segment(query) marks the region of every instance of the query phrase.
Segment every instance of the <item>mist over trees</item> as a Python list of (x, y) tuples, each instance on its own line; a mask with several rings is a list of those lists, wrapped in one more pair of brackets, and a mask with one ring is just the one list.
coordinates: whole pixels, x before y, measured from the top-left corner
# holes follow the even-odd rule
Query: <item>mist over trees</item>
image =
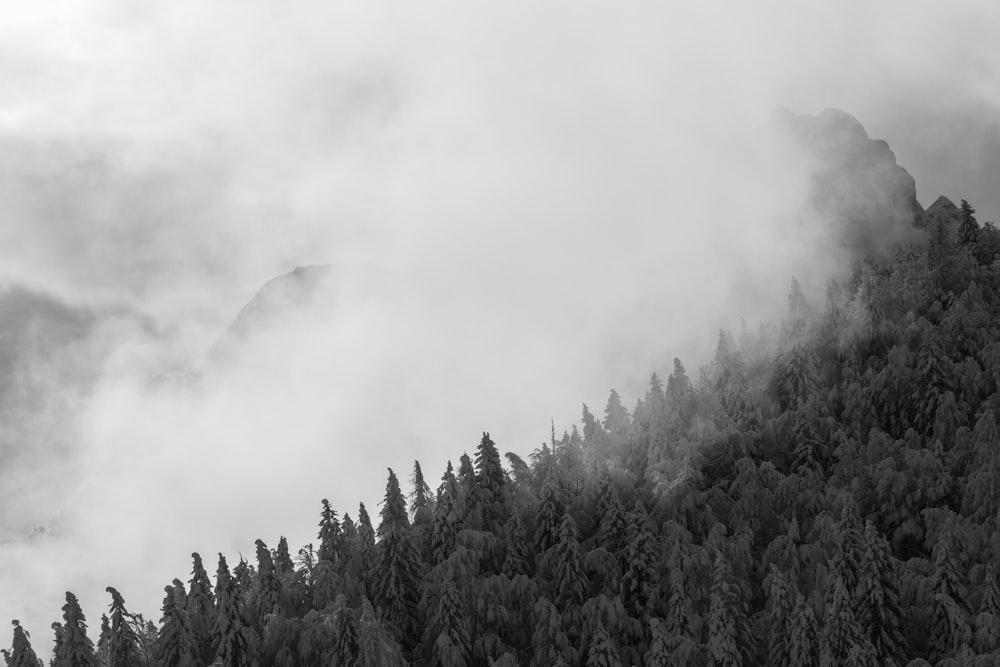
[(719, 332), (713, 362), (691, 374), (680, 360), (651, 375), (647, 391), (629, 408), (613, 389), (601, 410), (582, 405), (581, 424), (550, 438), (525, 457), (503, 450), (485, 432), (471, 453), (456, 453), (436, 484), (417, 461), (403, 478), (390, 468), (375, 524), (364, 505), (342, 514), (325, 499), (318, 504), (316, 540), (293, 553), (284, 537), (271, 546), (258, 538), (253, 558), (230, 565), (220, 553), (213, 566), (194, 553), (189, 574), (165, 583), (161, 618), (155, 623), (129, 611), (125, 593), (108, 586), (109, 606), (86, 616), (71, 591), (49, 636), (14, 621), (7, 666), (50, 665), (250, 666), (363, 665), (991, 665), (1000, 660), (1000, 480), (1000, 234), (963, 200), (960, 221), (930, 230), (928, 242), (857, 263), (849, 277), (829, 285), (827, 303), (811, 304), (793, 279), (784, 320), (759, 331)]

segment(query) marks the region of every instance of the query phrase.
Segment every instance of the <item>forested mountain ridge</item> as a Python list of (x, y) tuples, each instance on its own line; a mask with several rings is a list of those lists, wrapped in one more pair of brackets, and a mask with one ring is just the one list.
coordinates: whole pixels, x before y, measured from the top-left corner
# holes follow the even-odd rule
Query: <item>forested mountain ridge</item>
[[(769, 334), (720, 332), (715, 359), (692, 379), (678, 360), (663, 381), (654, 373), (647, 392), (630, 410), (613, 391), (600, 417), (584, 405), (581, 426), (548, 441), (524, 460), (512, 452), (502, 456), (488, 434), (432, 487), (416, 463), (407, 495), (391, 469), (377, 522), (364, 508), (342, 514), (322, 502), (316, 541), (293, 554), (284, 538), (273, 549), (258, 539), (255, 560), (230, 566), (220, 555), (214, 578), (196, 553), (190, 577), (168, 583), (158, 626), (130, 614), (118, 590), (92, 641), (82, 613), (71, 592), (55, 629), (54, 665), (236, 665), (405, 664), (644, 665), (995, 664), (1000, 658), (1000, 582), (997, 578), (1000, 453), (1000, 235), (992, 225), (980, 226), (964, 201), (965, 217), (953, 236), (940, 226), (926, 245), (900, 249), (888, 263), (860, 262), (848, 279), (830, 285), (828, 304), (813, 308), (793, 281), (786, 318)], [(27, 635), (16, 622), (9, 665), (37, 664)]]
[[(843, 278), (830, 282), (824, 302), (811, 304), (793, 278), (783, 321), (756, 330), (719, 331), (714, 360), (691, 375), (680, 360), (652, 374), (644, 395), (630, 408), (615, 390), (601, 409), (582, 408), (581, 422), (525, 456), (501, 451), (486, 432), (473, 451), (452, 459), (437, 483), (415, 461), (404, 476), (391, 470), (375, 520), (364, 505), (344, 511), (321, 499), (315, 542), (293, 550), (283, 536), (270, 545), (258, 538), (250, 561), (192, 555), (191, 571), (166, 584), (158, 623), (129, 612), (123, 592), (109, 586), (110, 607), (93, 629), (70, 591), (50, 640), (31, 635), (14, 620), (12, 649), (3, 652), (8, 665), (37, 665), (51, 652), (51, 665), (261, 666), (370, 665), (1000, 665), (1000, 429), (1000, 233), (963, 200), (959, 208), (943, 197), (921, 212), (911, 180), (889, 151), (843, 112), (825, 112), (815, 119), (795, 116), (800, 140), (816, 145), (820, 160), (841, 166), (820, 172), (814, 193), (817, 209), (843, 226), (845, 246), (870, 253)], [(227, 335), (237, 339), (328, 285), (328, 268), (308, 267), (273, 281), (242, 312)], [(855, 198), (856, 184), (883, 183), (888, 178), (890, 194)]]

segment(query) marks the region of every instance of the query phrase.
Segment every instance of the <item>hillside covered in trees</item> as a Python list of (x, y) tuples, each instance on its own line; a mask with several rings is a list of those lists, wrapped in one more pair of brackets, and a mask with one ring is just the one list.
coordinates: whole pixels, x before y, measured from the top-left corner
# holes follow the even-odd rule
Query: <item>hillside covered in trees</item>
[(304, 666), (313, 665), (715, 665), (991, 665), (1000, 662), (1000, 427), (1000, 233), (991, 225), (980, 226), (964, 201), (957, 222), (937, 221), (924, 241), (859, 263), (847, 279), (830, 284), (825, 305), (809, 304), (793, 280), (784, 321), (758, 331), (720, 332), (714, 361), (691, 376), (678, 359), (664, 376), (652, 374), (646, 394), (630, 409), (613, 390), (603, 411), (583, 406), (582, 422), (521, 459), (484, 434), (475, 450), (449, 463), (439, 482), (416, 463), (404, 476), (390, 469), (383, 500), (374, 518), (366, 507), (339, 508), (320, 502), (316, 542), (293, 551), (283, 537), (271, 546), (257, 539), (255, 560), (236, 563), (192, 553), (191, 572), (165, 583), (162, 616), (156, 623), (128, 611), (124, 592), (109, 587), (110, 606), (104, 616), (85, 615), (71, 591), (50, 637), (30, 634), (14, 620), (12, 649), (3, 652), (8, 665)]

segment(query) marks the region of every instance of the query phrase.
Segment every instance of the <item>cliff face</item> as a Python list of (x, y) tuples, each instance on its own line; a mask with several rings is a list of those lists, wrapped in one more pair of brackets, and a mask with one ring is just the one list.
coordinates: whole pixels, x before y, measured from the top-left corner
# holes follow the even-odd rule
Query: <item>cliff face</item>
[(921, 238), (926, 224), (924, 212), (917, 200), (914, 179), (902, 166), (898, 165), (894, 154), (885, 141), (870, 138), (861, 123), (847, 112), (829, 108), (815, 116), (794, 114), (787, 111), (777, 112), (775, 119), (779, 130), (788, 140), (792, 149), (804, 156), (804, 167), (810, 170), (810, 190), (808, 202), (814, 213), (833, 227), (837, 239), (857, 255), (887, 255), (897, 246)]

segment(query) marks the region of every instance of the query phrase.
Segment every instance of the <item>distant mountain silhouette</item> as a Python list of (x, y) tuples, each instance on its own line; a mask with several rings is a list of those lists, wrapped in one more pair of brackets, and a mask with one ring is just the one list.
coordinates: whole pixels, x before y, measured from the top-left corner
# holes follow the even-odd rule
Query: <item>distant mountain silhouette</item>
[(338, 264), (305, 265), (267, 281), (238, 313), (231, 324), (206, 354), (206, 367), (231, 361), (237, 353), (241, 344), (274, 326), (282, 324), (285, 319), (304, 309), (335, 309), (349, 289), (352, 296), (372, 294), (382, 289), (386, 284), (386, 275), (371, 266)]

